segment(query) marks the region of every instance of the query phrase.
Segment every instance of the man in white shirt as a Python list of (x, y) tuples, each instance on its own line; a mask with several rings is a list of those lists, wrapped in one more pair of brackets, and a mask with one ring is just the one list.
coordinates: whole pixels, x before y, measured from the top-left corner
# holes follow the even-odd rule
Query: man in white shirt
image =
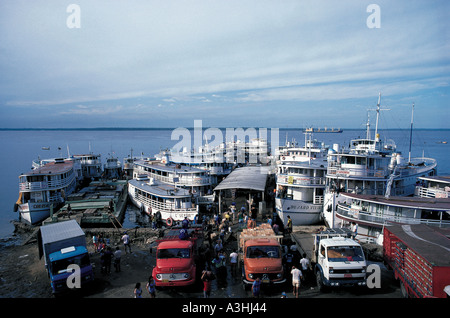
[(238, 254), (237, 255), (236, 250), (232, 250), (234, 251), (230, 254), (230, 259), (231, 273), (232, 275), (236, 274), (237, 270), (237, 266)]
[(310, 262), (308, 258), (306, 257), (306, 253), (303, 253), (302, 258), (300, 261), (300, 263), (302, 267), (302, 272), (304, 275), (305, 282), (307, 280), (310, 275)]
[(298, 298), (299, 295), (300, 281), (302, 278), (302, 272), (294, 266), (292, 266), (291, 274), (292, 274), (293, 293), (294, 297)]
[(124, 246), (125, 251), (127, 254), (127, 247), (129, 250), (131, 255), (131, 252), (132, 254), (131, 249), (129, 236), (126, 231), (125, 233), (124, 231), (124, 234), (122, 238), (122, 239)]

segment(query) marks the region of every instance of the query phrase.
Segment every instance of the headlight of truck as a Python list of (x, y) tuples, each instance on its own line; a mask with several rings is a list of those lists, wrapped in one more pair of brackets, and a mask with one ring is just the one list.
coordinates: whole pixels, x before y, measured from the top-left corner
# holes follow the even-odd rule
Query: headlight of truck
[(161, 274), (156, 274), (156, 278), (157, 280), (161, 280)]
[(277, 275), (277, 278), (281, 278), (282, 276), (281, 272), (280, 274), (279, 272)]
[(250, 273), (249, 275), (248, 273), (248, 277), (251, 279), (255, 278), (254, 277), (254, 275)]
[(361, 273), (366, 273), (366, 267), (364, 267), (361, 269)]
[(189, 273), (185, 273), (184, 276), (185, 279), (188, 279), (189, 277)]
[(332, 274), (334, 273), (334, 271), (333, 267), (329, 267), (329, 273)]

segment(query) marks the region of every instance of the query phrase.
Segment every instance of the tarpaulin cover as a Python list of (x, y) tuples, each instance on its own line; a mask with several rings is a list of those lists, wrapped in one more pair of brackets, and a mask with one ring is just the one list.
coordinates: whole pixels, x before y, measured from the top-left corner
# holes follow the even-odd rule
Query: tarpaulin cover
[(247, 166), (233, 170), (214, 190), (214, 191), (230, 189), (244, 189), (260, 191), (265, 191), (266, 183), (269, 172), (270, 171), (268, 166)]

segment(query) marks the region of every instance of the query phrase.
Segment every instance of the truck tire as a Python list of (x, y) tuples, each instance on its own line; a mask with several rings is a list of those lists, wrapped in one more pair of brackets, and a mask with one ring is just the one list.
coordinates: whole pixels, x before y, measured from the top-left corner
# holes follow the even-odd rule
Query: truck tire
[(325, 291), (325, 287), (326, 287), (323, 283), (321, 272), (318, 270), (316, 273), (316, 281), (318, 289), (320, 292), (324, 292)]

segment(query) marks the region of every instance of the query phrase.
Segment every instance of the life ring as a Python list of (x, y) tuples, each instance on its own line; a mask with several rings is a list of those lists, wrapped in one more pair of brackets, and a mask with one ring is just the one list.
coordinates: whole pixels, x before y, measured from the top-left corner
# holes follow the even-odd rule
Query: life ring
[(166, 219), (166, 224), (169, 228), (170, 227), (173, 225), (173, 219), (169, 217), (169, 218)]

